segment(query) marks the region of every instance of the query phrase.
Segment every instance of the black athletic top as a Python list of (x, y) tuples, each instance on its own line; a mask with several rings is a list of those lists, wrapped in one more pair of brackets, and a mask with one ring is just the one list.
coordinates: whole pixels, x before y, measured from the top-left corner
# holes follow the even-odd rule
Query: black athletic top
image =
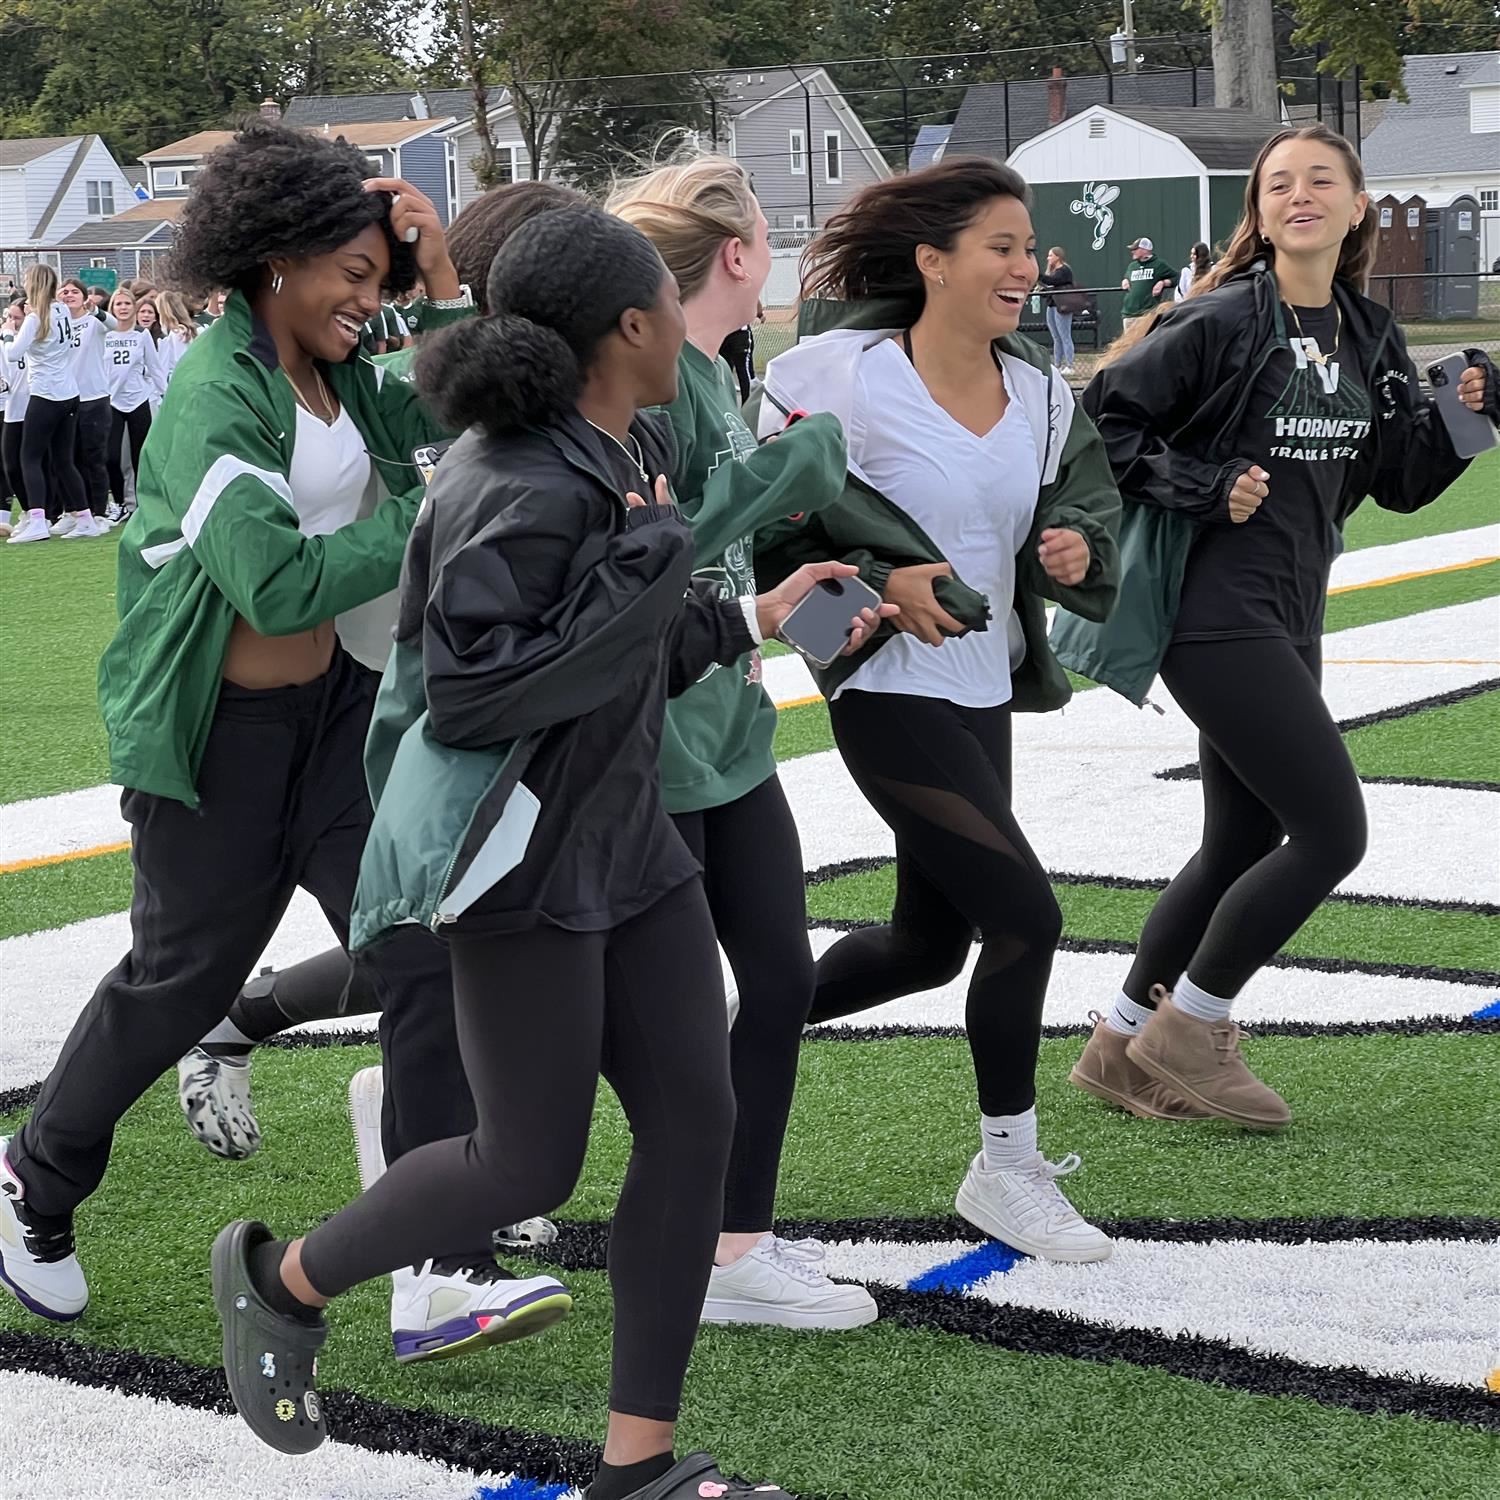
[(1180, 641), (1277, 636), (1302, 645), (1320, 637), (1330, 569), (1341, 548), (1342, 525), (1362, 497), (1350, 483), (1350, 473), (1364, 462), (1371, 443), (1372, 405), (1367, 385), (1334, 303), (1320, 309), (1290, 309), (1287, 319), (1292, 348), (1279, 350), (1266, 364), (1256, 382), (1240, 428), (1238, 452), (1268, 472), (1268, 496), (1246, 522), (1202, 527), (1189, 555), (1173, 640)]

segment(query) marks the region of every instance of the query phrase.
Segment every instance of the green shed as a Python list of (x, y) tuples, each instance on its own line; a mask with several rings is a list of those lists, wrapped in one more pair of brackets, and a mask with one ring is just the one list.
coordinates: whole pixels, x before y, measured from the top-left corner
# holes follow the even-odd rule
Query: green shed
[(1239, 218), (1249, 171), (1263, 143), (1283, 127), (1280, 122), (1239, 110), (1093, 105), (1023, 144), (1007, 160), (1033, 186), (1033, 217), (1041, 253), (1054, 244), (1064, 247), (1081, 286), (1106, 289), (1098, 298), (1101, 344), (1113, 338), (1120, 330), (1120, 298), (1112, 293), (1125, 275), (1133, 240), (1149, 237), (1158, 254), (1177, 268), (1185, 264), (1195, 241), (1221, 248)]

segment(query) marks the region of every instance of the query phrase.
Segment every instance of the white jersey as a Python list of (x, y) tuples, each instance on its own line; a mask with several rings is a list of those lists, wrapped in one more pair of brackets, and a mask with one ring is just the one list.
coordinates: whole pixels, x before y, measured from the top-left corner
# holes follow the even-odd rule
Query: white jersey
[(90, 313), (73, 322), (74, 367), (80, 401), (87, 402), (107, 398), (110, 393), (105, 344), (107, 332), (105, 323)]
[(135, 328), (128, 330), (110, 330), (106, 337), (106, 359), (109, 377), (111, 406), (120, 413), (128, 413), (164, 394), (165, 384), (154, 340), (144, 330)]
[(52, 401), (65, 401), (77, 398), (79, 393), (74, 365), (73, 322), (69, 310), (61, 302), (53, 302), (45, 326), (37, 313), (28, 313), (17, 335), (13, 353), (26, 359), (31, 396)]
[(180, 332), (172, 331), (163, 336), (156, 350), (161, 369), (163, 387), (169, 384), (176, 367), (193, 342)]
[(18, 424), (23, 421), (29, 402), (29, 383), (26, 357), (14, 354), (14, 335), (0, 343), (0, 374), (8, 385), (8, 390), (4, 414), (4, 422)]

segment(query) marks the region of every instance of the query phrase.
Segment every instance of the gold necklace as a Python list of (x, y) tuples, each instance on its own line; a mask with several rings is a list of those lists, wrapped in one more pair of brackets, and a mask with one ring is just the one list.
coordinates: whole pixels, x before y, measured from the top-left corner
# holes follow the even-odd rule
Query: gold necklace
[(1336, 326), (1333, 348), (1326, 354), (1309, 352), (1306, 347), (1307, 343), (1297, 310), (1291, 303), (1286, 304), (1296, 325), (1298, 336), (1302, 341), (1304, 350), (1308, 357), (1320, 366), (1326, 366), (1329, 360), (1338, 353), (1341, 341), (1342, 323), (1342, 309), (1335, 300)]
[(312, 367), (319, 394), (324, 406), (323, 412), (317, 411), (283, 365), (279, 368), (294, 392), (299, 403), (313, 416), (330, 426), (337, 418), (332, 399), (316, 365)]
[(642, 498), (648, 501), (652, 499), (651, 486), (644, 464), (644, 458), (639, 442), (633, 433), (628, 433), (632, 447), (629, 449), (617, 438), (600, 425), (585, 417), (585, 421), (596, 431), (613, 442), (632, 463), (640, 476), (645, 491)]

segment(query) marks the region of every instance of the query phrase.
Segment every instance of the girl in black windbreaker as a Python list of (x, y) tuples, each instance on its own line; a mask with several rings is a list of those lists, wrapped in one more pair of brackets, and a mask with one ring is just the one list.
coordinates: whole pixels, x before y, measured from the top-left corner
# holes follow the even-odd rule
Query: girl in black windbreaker
[[(311, 1365), (327, 1331), (318, 1308), (361, 1282), (432, 1255), (435, 1246), (553, 1209), (570, 1195), (583, 1162), (600, 1072), (621, 1097), (635, 1143), (609, 1238), (616, 1325), (609, 1430), (591, 1500), (664, 1500), (752, 1494), (703, 1454), (674, 1458), (675, 1420), (720, 1226), (733, 1114), (719, 956), (699, 869), (661, 805), (658, 762), (666, 699), (769, 635), (818, 580), (855, 572), (832, 562), (802, 569), (771, 594), (722, 599), (718, 583), (694, 581), (691, 531), (676, 516), (664, 476), (674, 464), (670, 425), (639, 410), (674, 400), (685, 325), (676, 282), (644, 235), (596, 208), (542, 213), (509, 239), (489, 274), (488, 315), (427, 343), (417, 358), (417, 384), (445, 427), (466, 430), (437, 470), (406, 556), (394, 655), (381, 696), (416, 708), (390, 768), (417, 742), (445, 769), (422, 779), (421, 798), (380, 781), (376, 825), (423, 808), (417, 842), (431, 849), (446, 893), (461, 857), (473, 899), (432, 913), (450, 937), (459, 1038), (479, 1120), (474, 1133), (407, 1153), (357, 1201), (291, 1245), (257, 1224), (229, 1225), (214, 1248), (215, 1301), (225, 1324), (226, 1371), (238, 1409), (258, 1434), (283, 1451), (307, 1451), (326, 1435)], [(367, 850), (355, 912), (390, 909), (409, 921), (427, 880), (392, 887)], [(534, 811), (507, 873), (472, 879), (517, 805)], [(457, 792), (475, 756), (515, 767), (504, 794)], [(851, 623), (851, 651), (878, 622), (870, 613)], [(463, 829), (451, 860), (435, 828)]]
[[(1104, 626), (1063, 616), (1052, 636), (1062, 662), (1140, 702), (1158, 668), (1172, 696), (1200, 731), (1204, 842), (1156, 903), (1112, 1014), (1100, 1020), (1072, 1078), (1081, 1088), (1146, 1118), (1220, 1117), (1250, 1128), (1276, 1129), (1290, 1120), (1288, 1104), (1245, 1065), (1230, 1012), (1235, 997), (1363, 859), (1367, 825), (1358, 776), (1320, 690), (1324, 601), (1344, 522), (1368, 494), (1387, 509), (1410, 512), (1435, 500), (1465, 468), (1419, 382), (1392, 313), (1362, 295), (1375, 253), (1375, 229), (1357, 155), (1343, 137), (1319, 125), (1276, 135), (1261, 152), (1248, 184), (1244, 216), (1223, 259), (1139, 337), (1127, 337), (1083, 398), (1106, 442), (1125, 505), (1121, 604)], [(1460, 394), (1470, 408), (1495, 413), (1495, 375), (1483, 353), (1470, 350)]]

